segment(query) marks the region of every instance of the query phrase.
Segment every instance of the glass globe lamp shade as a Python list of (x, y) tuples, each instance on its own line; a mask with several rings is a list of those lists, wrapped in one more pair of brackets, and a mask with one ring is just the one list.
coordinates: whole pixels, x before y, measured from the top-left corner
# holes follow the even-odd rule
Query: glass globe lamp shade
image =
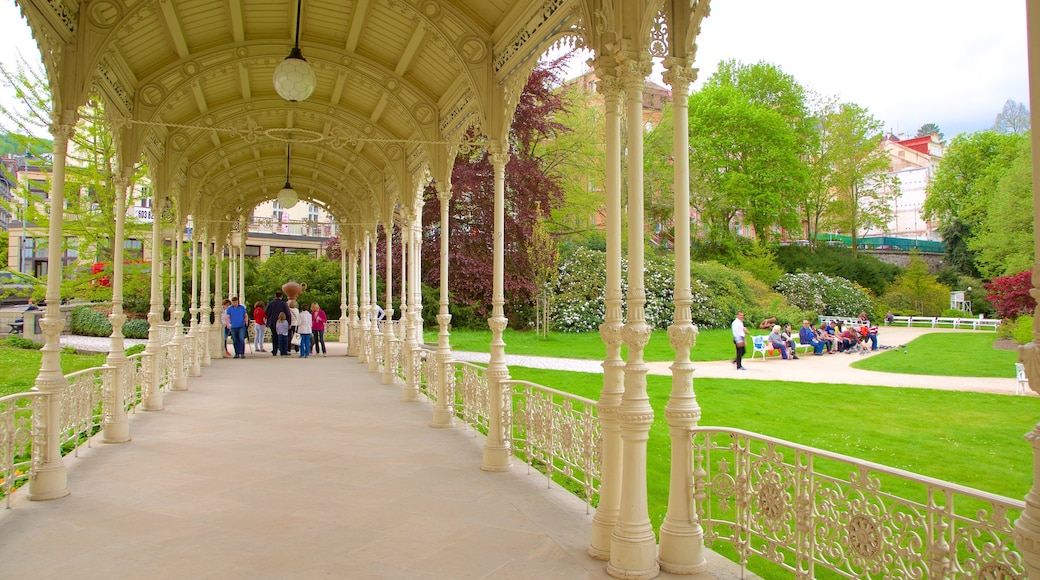
[(288, 182), (279, 192), (277, 196), (277, 201), (282, 208), (289, 209), (296, 205), (298, 201), (298, 195)]
[(273, 82), (276, 92), (284, 99), (291, 102), (305, 101), (313, 92), (316, 82), (316, 78), (310, 64), (303, 58), (299, 48), (293, 48), (289, 56), (276, 66), (273, 76)]

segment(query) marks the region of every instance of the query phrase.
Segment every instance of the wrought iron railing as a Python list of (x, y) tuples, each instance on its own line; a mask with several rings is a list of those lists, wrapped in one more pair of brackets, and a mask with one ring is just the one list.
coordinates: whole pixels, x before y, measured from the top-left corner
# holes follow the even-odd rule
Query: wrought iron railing
[(85, 440), (89, 447), (93, 433), (100, 429), (103, 421), (103, 399), (106, 386), (110, 387), (111, 382), (114, 377), (114, 367), (103, 366), (86, 369), (66, 375), (67, 385), (60, 398), (60, 422), (61, 444), (64, 449), (70, 450), (78, 457), (79, 444)]
[(823, 571), (845, 578), (1027, 578), (1022, 558), (1012, 547), (1012, 526), (1025, 503), (885, 466), (736, 429), (698, 427), (693, 429), (691, 491), (707, 545), (729, 544), (736, 551), (739, 563), (745, 567), (753, 556), (761, 557), (799, 578), (813, 578)]
[(488, 381), (485, 375), (485, 368), (472, 363), (461, 361), (453, 361), (454, 387), (454, 409), (455, 415), (480, 432), (487, 433), (489, 428), (490, 406), (490, 395)]
[(143, 352), (128, 357), (124, 365), (123, 376), (123, 407), (127, 413), (136, 412), (136, 407), (143, 399), (145, 387), (148, 383), (150, 375), (148, 367), (145, 363)]
[(591, 508), (594, 496), (598, 493), (600, 480), (601, 436), (596, 402), (526, 381), (508, 380), (502, 383), (508, 404), (504, 405), (506, 431), (513, 454), (526, 462), (529, 466), (545, 473), (549, 484), (555, 479), (562, 478), (564, 486), (586, 501), (587, 510)]
[(11, 491), (28, 480), (32, 472), (34, 457), (38, 457), (33, 442), (42, 439), (42, 424), (40, 420), (43, 405), (49, 400), (49, 396), (41, 392), (26, 392), (0, 397), (0, 490), (4, 495), (7, 509), (11, 507)]

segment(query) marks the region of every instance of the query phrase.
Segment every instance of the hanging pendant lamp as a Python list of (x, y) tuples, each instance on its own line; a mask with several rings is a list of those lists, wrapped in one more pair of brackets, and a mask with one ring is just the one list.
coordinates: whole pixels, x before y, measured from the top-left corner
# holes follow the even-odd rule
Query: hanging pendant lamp
[(280, 206), (285, 209), (293, 208), (298, 201), (298, 195), (292, 187), (289, 176), (290, 172), (291, 150), (291, 142), (287, 147), (286, 181), (284, 186), (279, 192), (277, 196), (277, 200)]
[(305, 101), (312, 93), (315, 87), (316, 78), (311, 66), (303, 57), (299, 47), (299, 33), (302, 4), (302, 0), (298, 0), (295, 40), (294, 46), (287, 57), (276, 66), (273, 76), (273, 82), (277, 93), (284, 99), (291, 102)]

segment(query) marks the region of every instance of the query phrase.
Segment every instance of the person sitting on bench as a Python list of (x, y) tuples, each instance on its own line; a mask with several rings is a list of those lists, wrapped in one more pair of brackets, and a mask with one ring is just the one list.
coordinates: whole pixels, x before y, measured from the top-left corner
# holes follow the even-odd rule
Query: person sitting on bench
[[(14, 323), (10, 324), (12, 334), (24, 333), (24, 313), (23, 316), (14, 320)], [(39, 310), (34, 299), (30, 298), (28, 301), (28, 305), (24, 312)]]

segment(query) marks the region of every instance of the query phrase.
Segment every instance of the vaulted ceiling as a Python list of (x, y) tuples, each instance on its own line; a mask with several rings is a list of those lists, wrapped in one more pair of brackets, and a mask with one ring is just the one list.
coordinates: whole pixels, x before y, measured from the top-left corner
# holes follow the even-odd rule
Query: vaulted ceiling
[[(396, 208), (417, 208), (417, 193), (432, 178), (447, 179), (455, 155), (473, 133), (494, 144), (504, 139), (523, 82), (540, 55), (555, 41), (585, 37), (586, 13), (598, 13), (601, 25), (626, 20), (616, 7), (648, 15), (646, 30), (662, 1), (558, 0), (302, 0), (298, 46), (316, 74), (316, 89), (306, 101), (286, 102), (275, 91), (271, 75), (293, 46), (297, 28), (297, 0), (16, 0), (29, 22), (44, 57), (58, 118), (68, 115), (94, 94), (105, 100), (127, 166), (143, 159), (148, 165), (156, 191), (177, 200), (181, 213), (220, 219), (248, 215), (257, 203), (274, 198), (285, 182), (287, 143), (292, 143), (292, 184), (302, 198), (324, 205), (344, 224), (385, 221)], [(684, 11), (698, 0), (670, 0)]]

